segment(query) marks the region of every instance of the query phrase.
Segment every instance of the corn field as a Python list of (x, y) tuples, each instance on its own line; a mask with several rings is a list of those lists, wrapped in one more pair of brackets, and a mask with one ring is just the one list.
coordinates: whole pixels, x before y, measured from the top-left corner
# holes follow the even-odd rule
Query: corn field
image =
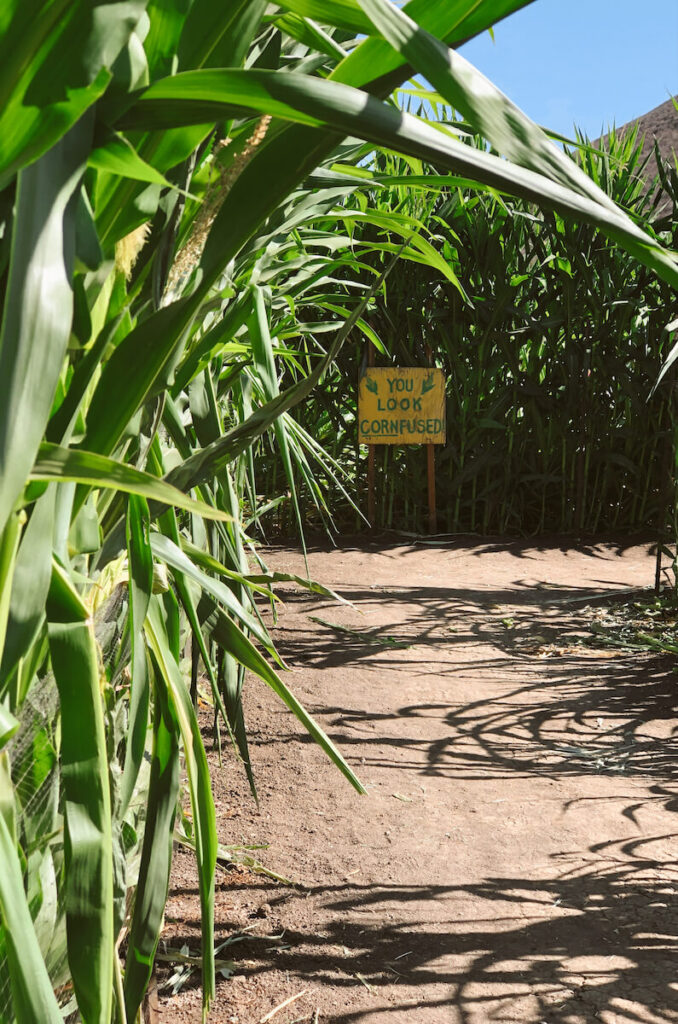
[[(375, 360), (382, 365), (424, 366), (432, 358), (447, 376), (447, 444), (435, 453), (439, 529), (449, 532), (521, 534), (672, 529), (676, 445), (673, 377), (670, 373), (654, 391), (657, 376), (671, 348), (675, 304), (671, 288), (585, 224), (526, 203), (460, 188), (450, 189), (431, 167), (377, 153), (371, 166), (359, 170), (370, 177), (369, 210), (373, 221), (352, 223), (354, 246), (379, 242), (389, 251), (398, 239), (373, 225), (376, 213), (412, 216), (428, 227), (428, 239), (454, 275), (454, 282), (431, 265), (403, 260), (374, 301), (367, 318), (373, 333)], [(589, 141), (580, 137), (574, 156), (605, 192), (670, 249), (678, 245), (678, 173), (657, 154), (661, 174), (650, 174), (637, 131), (622, 136), (612, 133), (602, 153), (593, 151)], [(357, 451), (356, 383), (365, 359), (366, 344), (344, 348), (325, 384), (299, 411), (298, 420), (308, 429), (316, 423), (316, 435), (344, 472), (341, 482), (366, 510), (366, 450)], [(428, 530), (426, 456), (418, 447), (376, 447), (376, 527), (424, 533)], [(324, 484), (334, 521), (350, 531), (367, 528), (327, 475)], [(277, 457), (264, 451), (261, 487), (273, 495)], [(331, 521), (322, 519), (303, 490), (300, 500), (308, 522), (331, 529)], [(279, 508), (279, 530), (296, 532), (288, 504)], [(347, 220), (360, 217), (358, 194), (347, 198)], [(375, 268), (388, 258), (388, 252), (365, 258)], [(453, 116), (449, 110), (439, 110), (439, 120)]]
[[(515, 259), (528, 267), (521, 326), (548, 310), (550, 274), (566, 277), (577, 304), (584, 263), (598, 250), (618, 254), (620, 279), (650, 296), (670, 296), (678, 284), (678, 263), (663, 234), (615, 202), (624, 199), (554, 143), (456, 52), (460, 45), (525, 4), (520, 0), (410, 0), (402, 9), (387, 0), (230, 0), (6, 1), (0, 14), (0, 267), (4, 283), (0, 353), (0, 1019), (20, 1024), (136, 1022), (152, 974), (176, 841), (195, 850), (202, 916), (202, 985), (205, 1017), (214, 993), (214, 877), (219, 848), (207, 761), (194, 704), (200, 688), (254, 787), (242, 701), (247, 672), (271, 688), (360, 793), (362, 786), (336, 747), (290, 691), (266, 625), (282, 575), (270, 570), (252, 537), (281, 502), (300, 524), (308, 502), (329, 516), (328, 493), (350, 494), (344, 456), (327, 442), (328, 424), (342, 419), (337, 380), (368, 340), (398, 356), (389, 325), (397, 289), (428, 290), (432, 339), (465, 365), (459, 408), (481, 407), (486, 419), (535, 417), (527, 403), (495, 407), (492, 391), (474, 396), (474, 375), (498, 354), (482, 293), (523, 287), (484, 273), (491, 249), (510, 220)], [(496, 512), (489, 464), (469, 477), (458, 501), (484, 523), (511, 527), (516, 512)], [(589, 342), (573, 368), (554, 340), (549, 357), (554, 380), (578, 380), (604, 358)], [(532, 353), (505, 323), (501, 346), (519, 390)], [(470, 422), (461, 425), (445, 473), (460, 475), (477, 455)], [(607, 314), (628, 328), (630, 310), (616, 311), (613, 279), (601, 299)], [(474, 348), (455, 350), (462, 314), (476, 325)], [(441, 104), (485, 142), (480, 146), (461, 139), (459, 124), (435, 114)], [(486, 222), (486, 237), (454, 238), (469, 217)], [(550, 447), (532, 452), (536, 474), (550, 478)], [(567, 449), (564, 473), (575, 473), (590, 448)], [(528, 497), (533, 518), (552, 497), (534, 486)], [(325, 411), (314, 419), (300, 413), (312, 392)], [(579, 231), (585, 239), (577, 266), (565, 267)], [(277, 480), (263, 492), (271, 451)], [(323, 591), (320, 582), (295, 577), (297, 586)], [(563, 236), (562, 254), (552, 247), (553, 232)]]

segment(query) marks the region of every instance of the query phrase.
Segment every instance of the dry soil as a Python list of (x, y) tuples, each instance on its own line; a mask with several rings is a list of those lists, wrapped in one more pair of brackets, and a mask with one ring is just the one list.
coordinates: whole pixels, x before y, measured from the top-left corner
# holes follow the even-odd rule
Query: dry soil
[[(676, 705), (678, 678), (667, 659), (578, 646), (577, 636), (586, 634), (601, 595), (653, 582), (653, 559), (648, 546), (484, 542), (454, 537), (445, 543), (386, 542), (310, 552), (310, 574), (338, 591), (351, 606), (286, 588), (273, 636), (290, 669), (284, 679), (337, 744), (368, 790), (358, 797), (274, 695), (256, 679), (248, 679), (245, 705), (260, 804), (252, 802), (242, 768), (226, 748), (220, 766), (205, 711), (205, 735), (212, 763), (221, 842), (267, 844), (257, 855), (271, 869), (299, 883), (294, 888), (242, 870), (218, 870), (215, 923), (221, 959), (234, 962), (219, 979), (210, 1024), (321, 1022), (325, 1024), (661, 1024), (678, 1020), (676, 813)], [(188, 947), (190, 956), (199, 954), (199, 910), (191, 855), (178, 850), (161, 951)], [(163, 1024), (200, 1021), (198, 971), (160, 1005)], [(271, 549), (265, 553), (271, 568), (303, 573), (303, 559), (295, 550)]]

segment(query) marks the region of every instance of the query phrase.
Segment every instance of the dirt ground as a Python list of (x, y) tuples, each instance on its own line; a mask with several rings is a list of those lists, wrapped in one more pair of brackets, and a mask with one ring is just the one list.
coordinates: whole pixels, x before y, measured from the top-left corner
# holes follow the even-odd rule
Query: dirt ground
[[(294, 1021), (377, 1024), (650, 1024), (678, 1021), (677, 819), (676, 750), (678, 681), (667, 659), (576, 646), (594, 616), (588, 603), (611, 591), (652, 584), (654, 564), (648, 546), (576, 545), (572, 542), (504, 543), (452, 538), (446, 543), (379, 543), (310, 552), (310, 575), (335, 588), (352, 607), (286, 588), (274, 637), (290, 669), (284, 679), (338, 745), (369, 791), (358, 797), (274, 695), (253, 678), (247, 687), (246, 712), (261, 807), (252, 802), (242, 769), (228, 750), (220, 768), (206, 721), (221, 842), (269, 845), (257, 854), (266, 866), (300, 884), (287, 887), (242, 869), (218, 871), (216, 902), (217, 943), (231, 940), (217, 955), (235, 963), (220, 977), (209, 1024), (290, 1024)], [(178, 851), (161, 951), (187, 946), (191, 955), (199, 954), (199, 919), (194, 870), (189, 854)], [(197, 971), (174, 995), (161, 998), (162, 1024), (200, 1021)], [(300, 553), (272, 548), (265, 553), (271, 568), (304, 573)]]

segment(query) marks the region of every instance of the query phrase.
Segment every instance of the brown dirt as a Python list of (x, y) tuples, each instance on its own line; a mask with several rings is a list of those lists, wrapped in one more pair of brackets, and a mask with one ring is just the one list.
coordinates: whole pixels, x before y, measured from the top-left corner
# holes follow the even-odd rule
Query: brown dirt
[[(586, 600), (623, 587), (647, 586), (653, 580), (653, 560), (646, 545), (627, 547), (454, 541), (446, 545), (371, 545), (310, 553), (310, 574), (337, 589), (354, 607), (287, 590), (274, 637), (291, 670), (285, 681), (325, 727), (369, 789), (359, 798), (264, 685), (251, 679), (245, 704), (261, 804), (257, 811), (235, 758), (226, 753), (222, 769), (211, 751), (221, 841), (270, 844), (259, 854), (268, 867), (301, 883), (299, 889), (277, 884), (243, 870), (219, 871), (216, 902), (217, 942), (244, 935), (218, 954), (236, 961), (234, 976), (219, 981), (210, 1024), (257, 1024), (286, 998), (305, 993), (272, 1017), (273, 1024), (308, 1021), (374, 1024), (657, 1024), (678, 1021), (676, 818), (676, 680), (671, 663), (654, 657), (578, 648), (575, 639), (592, 619)], [(199, 951), (198, 907), (191, 859), (178, 852), (163, 941)], [(161, 1021), (182, 1024), (200, 1020), (196, 974), (174, 998), (162, 1001)], [(271, 568), (304, 572), (300, 554), (279, 548), (266, 554)], [(384, 639), (387, 647), (335, 625)]]

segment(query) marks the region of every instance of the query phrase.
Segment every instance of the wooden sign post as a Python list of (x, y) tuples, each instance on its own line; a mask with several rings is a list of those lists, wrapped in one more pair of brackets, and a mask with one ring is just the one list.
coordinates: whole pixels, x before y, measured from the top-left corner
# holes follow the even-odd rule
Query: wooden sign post
[(373, 353), (370, 345), (370, 357), (359, 384), (358, 411), (358, 441), (369, 445), (368, 462), (368, 519), (373, 523), (375, 512), (374, 477), (374, 444), (424, 444), (428, 446), (427, 457), (429, 518), (429, 529), (433, 534), (437, 529), (434, 444), (445, 444), (445, 381), (443, 371), (436, 368), (398, 368), (373, 366)]
[[(435, 478), (435, 447), (433, 443), (429, 443), (427, 447), (427, 473), (429, 516), (429, 533), (432, 535), (437, 533), (436, 481)], [(426, 346), (426, 354), (429, 367), (433, 364), (433, 353), (428, 343)], [(444, 392), (444, 380), (443, 382), (443, 394)]]
[[(375, 469), (376, 453), (374, 444), (368, 444), (368, 471), (367, 475), (368, 481), (368, 520), (371, 526), (374, 524), (376, 517), (376, 490)], [(375, 356), (373, 343), (368, 342), (368, 366), (373, 369)]]

